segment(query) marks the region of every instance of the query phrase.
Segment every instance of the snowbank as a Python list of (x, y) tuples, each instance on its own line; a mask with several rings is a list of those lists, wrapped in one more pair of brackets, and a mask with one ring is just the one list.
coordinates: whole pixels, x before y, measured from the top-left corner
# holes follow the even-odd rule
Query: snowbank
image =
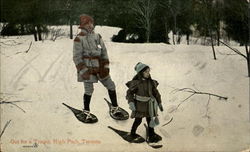
[[(77, 121), (71, 112), (62, 105), (62, 101), (81, 110), (82, 106), (83, 84), (76, 81), (76, 71), (72, 59), (72, 40), (64, 37), (55, 41), (34, 42), (31, 36), (1, 38), (1, 91), (1, 100), (8, 101), (21, 101), (16, 103), (20, 108), (10, 104), (1, 104), (1, 131), (8, 120), (12, 120), (1, 137), (1, 151), (49, 151), (53, 152), (60, 151), (93, 151), (97, 152), (102, 151), (190, 151), (242, 151), (250, 148), (249, 101), (249, 79), (247, 75), (246, 61), (239, 55), (224, 55), (231, 51), (224, 46), (216, 47), (218, 60), (213, 60), (211, 47), (196, 45), (167, 45), (162, 43), (144, 44), (136, 44), (114, 43), (110, 41), (110, 37), (118, 32), (119, 28), (100, 26), (95, 29), (104, 38), (111, 62), (111, 75), (116, 85), (119, 103), (124, 109), (129, 110), (125, 97), (126, 89), (125, 83), (135, 75), (134, 66), (139, 61), (150, 65), (152, 77), (160, 83), (159, 88), (162, 97), (164, 112), (159, 114), (161, 125), (155, 129), (163, 138), (161, 149), (155, 150), (146, 144), (130, 144), (124, 141), (106, 126), (111, 126), (128, 132), (133, 122), (132, 118), (122, 122), (112, 120), (109, 116), (107, 106), (103, 98), (108, 97), (107, 92), (100, 83), (96, 84), (91, 104), (92, 112), (99, 118), (99, 122), (93, 125), (83, 124)], [(183, 92), (172, 92), (177, 88), (191, 88), (202, 92), (206, 92), (228, 97), (228, 100), (221, 100), (216, 97), (205, 95), (195, 95), (184, 102), (181, 102), (192, 94)], [(145, 137), (145, 130), (142, 124), (138, 129), (139, 134)], [(173, 116), (173, 121), (165, 126), (161, 126), (169, 121)], [(244, 52), (244, 47), (236, 48)]]

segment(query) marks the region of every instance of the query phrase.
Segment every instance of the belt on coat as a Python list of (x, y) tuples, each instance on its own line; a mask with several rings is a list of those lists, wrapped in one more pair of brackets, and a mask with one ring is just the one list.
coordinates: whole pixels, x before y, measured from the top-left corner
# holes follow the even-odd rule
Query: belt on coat
[[(152, 95), (152, 97), (148, 97), (144, 96), (135, 95), (135, 99), (138, 101), (144, 102), (148, 102), (149, 106), (148, 105), (149, 114), (151, 118), (150, 123), (150, 127), (154, 127), (159, 124), (159, 121), (157, 117), (158, 105), (157, 101), (156, 100)], [(154, 120), (153, 117), (156, 116), (156, 117)]]
[(98, 56), (83, 56), (82, 59), (90, 59), (91, 60), (96, 59), (100, 59), (100, 57)]
[(142, 102), (147, 102), (152, 98), (150, 97), (142, 96), (136, 95), (135, 94), (135, 99)]
[(99, 68), (97, 67), (87, 67), (89, 72), (89, 74), (93, 74), (94, 75), (99, 73)]

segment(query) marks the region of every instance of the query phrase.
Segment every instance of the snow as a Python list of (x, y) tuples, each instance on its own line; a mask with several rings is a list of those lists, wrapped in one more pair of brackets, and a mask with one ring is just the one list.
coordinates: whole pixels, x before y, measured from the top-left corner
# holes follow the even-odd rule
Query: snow
[[(142, 62), (151, 66), (151, 76), (159, 82), (159, 90), (162, 96), (164, 111), (159, 116), (161, 124), (156, 128), (156, 132), (160, 134), (163, 138), (161, 149), (154, 150), (146, 144), (130, 144), (124, 141), (106, 126), (110, 126), (129, 132), (133, 122), (132, 118), (126, 121), (115, 121), (108, 115), (108, 107), (103, 98), (108, 98), (107, 91), (100, 83), (96, 84), (91, 104), (91, 110), (99, 119), (98, 123), (90, 125), (79, 122), (67, 108), (62, 105), (63, 102), (81, 110), (82, 104), (83, 84), (76, 81), (76, 70), (72, 58), (72, 40), (66, 38), (68, 34), (68, 27), (58, 27), (64, 30), (63, 35), (54, 41), (46, 40), (42, 42), (34, 42), (32, 36), (12, 37), (1, 37), (1, 100), (8, 101), (22, 101), (15, 104), (22, 108), (25, 112), (11, 104), (1, 104), (1, 132), (8, 120), (12, 120), (1, 137), (1, 150), (5, 152), (26, 151), (49, 151), (54, 152), (65, 151), (69, 152), (84, 151), (90, 152), (109, 151), (119, 152), (128, 151), (224, 151), (242, 151), (250, 148), (249, 98), (249, 81), (245, 59), (238, 55), (224, 55), (232, 52), (224, 46), (215, 47), (218, 59), (214, 61), (211, 47), (198, 45), (167, 45), (163, 43), (134, 44), (122, 43), (113, 43), (110, 39), (113, 35), (118, 33), (119, 28), (101, 26), (97, 26), (95, 31), (101, 34), (107, 47), (111, 63), (111, 76), (116, 85), (119, 105), (129, 111), (128, 105), (125, 97), (127, 89), (125, 85), (135, 74), (134, 67), (137, 62)], [(206, 106), (210, 97), (206, 95), (195, 95), (184, 102), (181, 102), (192, 94), (183, 92), (172, 92), (178, 88), (191, 88), (197, 91), (212, 93), (222, 96), (228, 97), (228, 100), (220, 100), (216, 97), (211, 96), (207, 110)], [(137, 132), (145, 138), (145, 129), (143, 125), (146, 121), (144, 119)], [(243, 52), (245, 47), (233, 46)], [(161, 126), (169, 121), (173, 116), (173, 121), (165, 126)], [(31, 42), (33, 42), (29, 51), (25, 53), (28, 49)], [(73, 33), (77, 33), (76, 26)], [(209, 118), (205, 116), (207, 111)], [(39, 146), (33, 146), (36, 142)], [(182, 104), (176, 109), (179, 103)]]

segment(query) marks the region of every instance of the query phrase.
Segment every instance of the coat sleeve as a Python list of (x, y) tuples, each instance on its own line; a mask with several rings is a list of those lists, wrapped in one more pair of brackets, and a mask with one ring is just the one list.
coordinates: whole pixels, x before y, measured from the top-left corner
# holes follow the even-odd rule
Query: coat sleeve
[(101, 58), (105, 60), (109, 60), (109, 59), (106, 47), (102, 38), (100, 34), (98, 34), (99, 38), (99, 43), (101, 47)]
[(77, 69), (77, 72), (80, 72), (82, 70), (86, 68), (86, 67), (83, 60), (83, 51), (84, 51), (82, 46), (82, 42), (80, 38), (79, 37), (78, 35), (74, 40), (73, 45), (73, 60)]
[(156, 80), (153, 80), (153, 86), (154, 84), (153, 91), (153, 95), (156, 99), (159, 105), (160, 104), (162, 103), (161, 96), (157, 88), (159, 84)]
[(126, 85), (128, 88), (126, 96), (126, 99), (128, 100), (128, 104), (130, 102), (134, 102), (134, 96), (137, 90), (137, 88), (138, 82), (136, 81), (130, 81), (126, 83)]
[(98, 34), (99, 39), (99, 43), (101, 50), (101, 54), (99, 62), (100, 64), (99, 70), (99, 74), (100, 78), (105, 78), (109, 76), (109, 62), (110, 64), (109, 60), (107, 50), (103, 40), (100, 34)]

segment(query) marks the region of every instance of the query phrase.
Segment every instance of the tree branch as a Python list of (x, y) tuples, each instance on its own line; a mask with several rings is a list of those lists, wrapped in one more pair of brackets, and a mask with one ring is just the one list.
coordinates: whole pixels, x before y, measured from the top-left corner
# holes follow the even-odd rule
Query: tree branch
[[(23, 52), (28, 53), (29, 49), (30, 50), (32, 43), (32, 42), (31, 40), (28, 50), (27, 50)], [(17, 52), (16, 54), (23, 53), (21, 52)]]
[(172, 123), (173, 118), (173, 116), (168, 122), (162, 125), (162, 127), (168, 125), (171, 121)]
[(32, 43), (32, 42), (31, 40), (28, 50), (25, 51), (25, 53), (28, 53), (29, 49), (30, 50)]
[(21, 101), (14, 101), (8, 102), (10, 101), (1, 101), (0, 104), (10, 104), (15, 106), (25, 113), (26, 113), (26, 111), (17, 105), (16, 106), (15, 102), (23, 102)]
[(5, 130), (10, 123), (12, 121), (10, 120), (8, 121), (7, 121), (2, 131), (1, 130), (0, 138), (1, 138)]
[(176, 107), (174, 111), (176, 111), (180, 106), (182, 104), (187, 100), (193, 96), (197, 94), (209, 95), (209, 99), (210, 101), (210, 96), (213, 96), (219, 98), (219, 100), (226, 100), (229, 98), (227, 97), (221, 96), (216, 94), (210, 93), (205, 92), (197, 91), (191, 88), (183, 88), (179, 89), (176, 89), (171, 92), (175, 92), (173, 93), (182, 92), (187, 92), (192, 94), (190, 95), (179, 103), (177, 107)]
[(229, 45), (219, 40), (219, 42), (223, 44), (232, 50), (236, 53), (240, 55), (246, 59), (247, 59), (247, 56), (243, 54), (238, 50), (235, 48), (230, 47)]
[(208, 114), (210, 101), (211, 97), (210, 94), (208, 100), (208, 101), (206, 105), (206, 114), (203, 116), (209, 119), (210, 117)]

